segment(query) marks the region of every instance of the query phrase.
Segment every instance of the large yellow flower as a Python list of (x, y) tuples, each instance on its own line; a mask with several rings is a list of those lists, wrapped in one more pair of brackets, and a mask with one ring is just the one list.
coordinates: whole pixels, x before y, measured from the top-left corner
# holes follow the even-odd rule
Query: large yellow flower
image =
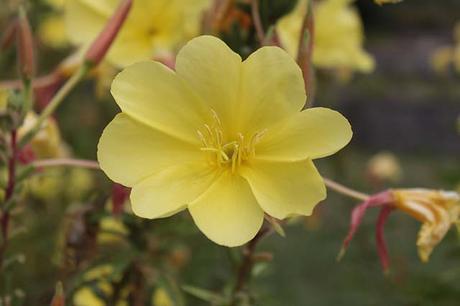
[(238, 246), (252, 239), (261, 227), (265, 213), (280, 220), (293, 215), (310, 215), (316, 204), (325, 198), (326, 192), (323, 181), (311, 159), (329, 156), (348, 144), (352, 134), (348, 121), (340, 113), (324, 108), (313, 108), (302, 111), (306, 98), (301, 70), (290, 56), (279, 47), (263, 47), (244, 60), (219, 39), (211, 36), (201, 36), (190, 41), (177, 55), (176, 73), (160, 63), (149, 61), (137, 63), (127, 68), (118, 75), (112, 85), (112, 93), (122, 111), (105, 129), (98, 145), (98, 157), (101, 167), (112, 180), (132, 188), (131, 198), (133, 213), (144, 218), (162, 218), (188, 208), (196, 224), (207, 237), (219, 244), (230, 246)]
[[(210, 0), (136, 0), (123, 27), (107, 57), (111, 63), (121, 67), (167, 52), (174, 51), (178, 44), (198, 34), (201, 13), (209, 4)], [(68, 36), (72, 42), (78, 45), (86, 45), (93, 41), (117, 7), (119, 1), (115, 0), (67, 0), (65, 17)]]
[[(353, 0), (324, 0), (314, 7), (315, 29), (315, 34), (313, 58), (313, 64), (320, 68), (326, 68), (356, 70), (362, 72), (371, 72), (374, 68), (374, 60), (363, 48), (364, 35), (363, 30), (363, 26), (359, 15), (355, 8), (350, 5)], [(307, 10), (307, 4), (309, 0), (299, 0), (296, 8), (288, 15), (280, 19), (277, 25), (277, 31), (283, 46), (294, 58), (297, 54), (298, 46), (303, 20)]]

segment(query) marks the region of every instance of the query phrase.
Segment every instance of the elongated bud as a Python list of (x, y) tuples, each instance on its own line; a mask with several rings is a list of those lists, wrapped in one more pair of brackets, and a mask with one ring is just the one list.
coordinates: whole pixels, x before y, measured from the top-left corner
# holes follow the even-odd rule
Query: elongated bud
[(10, 22), (9, 23), (1, 36), (0, 43), (0, 51), (9, 48), (13, 43), (16, 34), (17, 26), (18, 23), (16, 18)]
[(123, 24), (127, 17), (132, 5), (133, 0), (123, 0), (115, 12), (109, 20), (101, 32), (91, 46), (87, 52), (85, 56), (85, 60), (94, 66), (98, 65), (104, 57), (118, 34)]
[(60, 282), (58, 282), (56, 286), (55, 293), (51, 302), (50, 306), (65, 306), (65, 297), (62, 283)]
[(19, 72), (21, 76), (25, 79), (32, 79), (35, 72), (35, 67), (34, 46), (32, 33), (30, 25), (25, 12), (22, 8), (19, 11), (19, 15), (17, 29), (17, 48), (18, 60)]

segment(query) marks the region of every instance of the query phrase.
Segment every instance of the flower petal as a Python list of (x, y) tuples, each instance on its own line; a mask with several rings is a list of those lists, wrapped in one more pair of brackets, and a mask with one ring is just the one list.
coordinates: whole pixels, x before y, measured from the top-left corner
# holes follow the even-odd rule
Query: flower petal
[(238, 97), (240, 82), (241, 66), (241, 59), (239, 55), (234, 52), (222, 41), (216, 37), (208, 36), (200, 36), (189, 41), (179, 52), (176, 59), (176, 69), (178, 76), (186, 82), (209, 108), (215, 111), (218, 115), (224, 126), (226, 131), (230, 131), (231, 122), (235, 119), (232, 112)]
[(326, 198), (326, 189), (323, 180), (313, 164), (310, 160), (295, 162), (275, 162), (255, 160), (248, 166), (241, 168), (241, 175), (246, 178), (259, 204), (266, 213), (278, 219), (283, 219), (291, 215), (311, 215), (314, 207), (322, 200)]
[(130, 66), (117, 75), (112, 84), (112, 94), (123, 112), (141, 122), (165, 133), (186, 141), (193, 143), (199, 143), (199, 139), (197, 135), (197, 131), (205, 123), (203, 106), (184, 85), (177, 77), (174, 71), (157, 62), (149, 61), (143, 61)]
[(211, 240), (221, 245), (232, 247), (241, 245), (251, 240), (257, 233), (263, 222), (264, 214), (253, 195), (248, 184), (242, 177), (228, 173), (224, 173), (207, 191), (189, 206), (189, 210), (195, 222), (202, 232)]
[(254, 133), (276, 122), (293, 115), (301, 110), (306, 101), (305, 87), (301, 70), (295, 61), (283, 50), (277, 47), (264, 47), (259, 49), (248, 57), (243, 63), (242, 83), (241, 94), (238, 116), (234, 120), (240, 120), (239, 130), (245, 131), (249, 133)]
[(147, 177), (172, 165), (194, 161), (203, 161), (203, 155), (199, 148), (181, 141), (149, 127), (133, 119), (127, 115), (122, 113), (117, 115), (113, 120), (105, 129), (100, 139), (98, 146), (98, 160), (103, 171), (114, 181), (129, 187), (133, 186), (137, 182)]
[(314, 159), (328, 156), (333, 154), (345, 146), (351, 140), (352, 134), (351, 127), (347, 119), (337, 112), (326, 108), (321, 108), (311, 108), (301, 112), (289, 119), (269, 129), (256, 148), (258, 159), (281, 161), (296, 161), (303, 160), (307, 158)]
[(131, 195), (131, 200), (133, 212), (138, 216), (151, 219), (165, 217), (169, 216), (183, 209), (205, 191), (208, 189), (212, 182), (217, 177), (217, 172), (212, 169), (205, 161), (198, 163), (190, 163), (170, 167), (150, 177), (133, 187)]

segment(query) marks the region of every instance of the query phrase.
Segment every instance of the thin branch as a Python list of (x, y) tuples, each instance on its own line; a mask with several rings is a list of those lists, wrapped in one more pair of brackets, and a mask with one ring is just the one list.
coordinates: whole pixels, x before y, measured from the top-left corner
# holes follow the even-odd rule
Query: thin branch
[(58, 159), (50, 159), (38, 160), (31, 163), (31, 165), (37, 168), (55, 167), (64, 166), (71, 166), (90, 169), (97, 170), (101, 170), (101, 169), (97, 161), (78, 159), (65, 158), (62, 158)]
[(342, 194), (347, 196), (361, 201), (365, 201), (369, 199), (369, 195), (352, 189), (345, 186), (334, 181), (323, 177), (326, 186), (335, 191)]
[(253, 22), (256, 32), (257, 37), (260, 44), (260, 45), (264, 45), (265, 43), (265, 33), (261, 19), (259, 7), (259, 0), (251, 0), (251, 11)]

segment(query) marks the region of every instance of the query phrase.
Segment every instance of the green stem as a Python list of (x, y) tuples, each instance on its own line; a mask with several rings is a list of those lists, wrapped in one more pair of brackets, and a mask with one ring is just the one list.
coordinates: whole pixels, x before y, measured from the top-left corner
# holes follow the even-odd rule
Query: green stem
[(52, 115), (57, 108), (64, 100), (68, 95), (83, 78), (87, 74), (91, 67), (89, 63), (83, 63), (80, 67), (55, 95), (50, 102), (40, 114), (37, 119), (36, 123), (26, 135), (20, 140), (19, 147), (22, 148), (26, 144), (38, 133), (46, 119)]

